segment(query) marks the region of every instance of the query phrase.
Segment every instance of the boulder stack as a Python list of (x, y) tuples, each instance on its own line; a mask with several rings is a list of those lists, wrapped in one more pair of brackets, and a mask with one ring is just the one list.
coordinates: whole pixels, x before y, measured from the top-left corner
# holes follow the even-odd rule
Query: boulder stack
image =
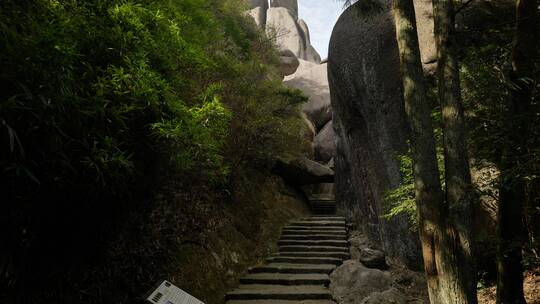
[(329, 165), (335, 154), (335, 137), (332, 122), (332, 114), (326, 64), (321, 64), (321, 57), (311, 44), (309, 28), (306, 22), (298, 17), (298, 0), (267, 0), (246, 0), (249, 9), (246, 13), (254, 19), (256, 24), (266, 32), (267, 36), (273, 39), (280, 50), (281, 67), (281, 74), (285, 77), (284, 82), (287, 86), (299, 89), (309, 97), (309, 101), (304, 104), (301, 115), (305, 123), (305, 128), (298, 131), (312, 143), (312, 150), (309, 154), (309, 159), (294, 163), (278, 162), (275, 170), (289, 183), (298, 185), (317, 184), (303, 188), (307, 196), (316, 195), (333, 195), (333, 171)]

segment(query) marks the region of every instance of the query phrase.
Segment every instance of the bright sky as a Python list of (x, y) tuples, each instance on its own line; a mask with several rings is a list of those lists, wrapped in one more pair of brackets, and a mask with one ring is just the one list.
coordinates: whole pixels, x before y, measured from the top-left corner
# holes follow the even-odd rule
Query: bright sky
[(299, 10), (299, 18), (304, 19), (309, 27), (311, 43), (319, 53), (322, 59), (326, 59), (328, 51), (328, 46), (332, 30), (338, 18), (343, 10), (343, 1), (339, 0), (298, 0)]

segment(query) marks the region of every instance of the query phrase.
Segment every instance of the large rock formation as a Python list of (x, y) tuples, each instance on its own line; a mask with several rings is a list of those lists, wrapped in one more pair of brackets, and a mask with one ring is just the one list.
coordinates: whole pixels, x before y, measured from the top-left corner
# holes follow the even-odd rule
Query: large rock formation
[(246, 0), (247, 4), (248, 4), (249, 8), (253, 8), (260, 7), (264, 8), (265, 10), (268, 9), (268, 1), (266, 0)]
[(285, 85), (299, 89), (309, 98), (309, 101), (303, 105), (303, 111), (313, 123), (318, 131), (332, 118), (332, 113), (330, 99), (330, 93), (328, 85), (327, 64), (318, 64), (302, 60), (300, 60), (300, 65), (294, 74), (284, 78), (284, 83)]
[(327, 163), (336, 155), (335, 135), (332, 121), (329, 121), (320, 131), (315, 137), (314, 144), (315, 160), (325, 163)]
[(296, 19), (294, 20), (298, 19), (298, 4), (297, 0), (270, 0), (270, 6), (273, 7), (283, 7), (287, 9), (291, 12), (291, 15)]
[(267, 10), (267, 15), (266, 30), (267, 34), (271, 39), (275, 39), (275, 42), (280, 49), (289, 49), (299, 58), (304, 59), (306, 54), (306, 40), (304, 33), (298, 25), (296, 18), (292, 15), (291, 11), (284, 7), (272, 7)]
[[(311, 143), (311, 150), (306, 155), (310, 161), (315, 160), (319, 162), (306, 162), (294, 163), (278, 162), (275, 169), (291, 183), (297, 185), (315, 184), (309, 187), (303, 187), (308, 196), (315, 194), (333, 194), (333, 172), (327, 165), (335, 153), (335, 139), (334, 132), (331, 122), (332, 113), (331, 111), (326, 64), (320, 64), (321, 58), (311, 44), (309, 29), (305, 21), (298, 19), (298, 5), (297, 0), (271, 0), (269, 9), (268, 2), (263, 0), (246, 0), (249, 9), (246, 13), (252, 17), (257, 25), (264, 29), (268, 37), (274, 40), (280, 51), (281, 64), (280, 69), (286, 85), (302, 90), (310, 99), (304, 106), (301, 115), (306, 125), (298, 132)], [(321, 172), (314, 174), (313, 170), (318, 169), (329, 170), (332, 174), (331, 179), (327, 177), (328, 173)]]
[(247, 4), (249, 9), (246, 13), (253, 18), (258, 27), (264, 28), (266, 24), (268, 5), (268, 1), (266, 0), (245, 0)]
[(300, 19), (299, 21), (298, 19), (298, 24), (304, 35), (306, 42), (306, 47), (307, 45), (305, 57), (306, 60), (311, 62), (320, 63), (321, 61), (320, 55), (318, 53), (311, 44), (309, 28), (308, 27), (304, 20)]
[(301, 159), (285, 160), (278, 160), (274, 167), (274, 172), (281, 176), (284, 180), (293, 185), (303, 185), (323, 183), (330, 183), (334, 181), (334, 171), (327, 166), (306, 158), (299, 158)]
[(340, 211), (358, 224), (362, 224), (371, 238), (379, 241), (387, 254), (404, 262), (410, 266), (419, 267), (421, 260), (417, 235), (410, 232), (406, 216), (401, 216), (389, 221), (382, 219), (384, 195), (389, 190), (400, 184), (400, 164), (396, 156), (405, 153), (407, 149), (408, 128), (405, 117), (402, 99), (398, 52), (392, 15), (387, 5), (383, 4), (383, 9), (360, 13), (356, 11), (358, 4), (347, 9), (340, 17), (333, 31), (329, 47), (328, 70), (333, 116), (333, 123), (337, 138), (337, 151), (335, 159), (336, 183), (336, 199), (340, 204)]
[(318, 63), (321, 61), (320, 56), (310, 43), (309, 30), (306, 23), (302, 20), (298, 20), (298, 6), (296, 0), (276, 0), (271, 2), (271, 7), (267, 10), (266, 25), (266, 31), (269, 37), (273, 38), (280, 49), (290, 49), (300, 59)]
[(286, 76), (290, 75), (295, 73), (300, 64), (299, 60), (298, 59), (291, 50), (287, 49), (280, 51), (280, 60), (281, 62), (280, 69), (283, 75)]
[(265, 27), (266, 19), (266, 10), (265, 10), (261, 7), (256, 7), (252, 9), (251, 9), (246, 12), (246, 14), (252, 18), (257, 26), (263, 28)]
[(306, 41), (310, 42), (310, 34), (309, 29), (306, 23), (303, 19), (299, 19), (298, 22), (298, 24), (300, 28), (303, 32), (305, 37), (306, 37)]
[(315, 160), (326, 164), (333, 158), (336, 152), (335, 143), (335, 135), (332, 123), (332, 112), (328, 82), (327, 64), (318, 64), (302, 60), (300, 60), (300, 65), (295, 73), (285, 78), (284, 83), (288, 86), (300, 89), (303, 93), (309, 97), (309, 101), (303, 105), (303, 112), (316, 129), (316, 135), (313, 143)]
[[(400, 298), (404, 299), (404, 295), (392, 289), (393, 281), (389, 272), (385, 272), (378, 269), (371, 269), (366, 267), (356, 260), (345, 260), (342, 265), (337, 268), (331, 273), (330, 278), (331, 282), (329, 287), (333, 295), (339, 304), (385, 303), (402, 303), (405, 301), (399, 302), (377, 302), (372, 298), (380, 298), (382, 293), (391, 290), (393, 294), (397, 294)], [(389, 300), (388, 296), (384, 297)]]

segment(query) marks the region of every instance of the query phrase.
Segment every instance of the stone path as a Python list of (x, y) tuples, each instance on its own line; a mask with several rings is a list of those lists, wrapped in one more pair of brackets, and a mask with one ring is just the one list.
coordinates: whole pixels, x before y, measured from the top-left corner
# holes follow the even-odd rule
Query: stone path
[(347, 239), (347, 227), (344, 217), (316, 215), (311, 217), (289, 223), (282, 231), (281, 237), (278, 243), (279, 251), (267, 259), (268, 264), (250, 269), (249, 274), (240, 279), (241, 286), (226, 295), (227, 304), (335, 304), (328, 288), (329, 282), (329, 274), (345, 259), (349, 259), (349, 245)]

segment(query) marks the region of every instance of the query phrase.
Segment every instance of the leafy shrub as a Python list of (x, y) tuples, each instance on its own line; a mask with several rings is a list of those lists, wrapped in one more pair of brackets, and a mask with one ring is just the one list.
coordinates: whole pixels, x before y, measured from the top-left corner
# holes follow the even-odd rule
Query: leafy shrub
[[(386, 192), (383, 203), (385, 211), (383, 218), (390, 219), (403, 214), (407, 216), (412, 231), (417, 231), (418, 227), (418, 218), (417, 218), (413, 169), (413, 164), (412, 157), (410, 155), (405, 155), (399, 156), (400, 163), (401, 181), (399, 186)], [(441, 183), (444, 188), (444, 158), (442, 148), (438, 148), (437, 155)], [(434, 132), (440, 134), (440, 128)]]

